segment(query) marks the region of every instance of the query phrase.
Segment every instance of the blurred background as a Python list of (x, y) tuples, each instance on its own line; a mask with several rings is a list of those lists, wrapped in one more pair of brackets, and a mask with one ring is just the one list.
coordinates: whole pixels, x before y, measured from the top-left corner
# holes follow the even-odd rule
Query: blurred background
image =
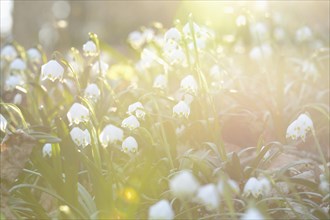
[(60, 50), (74, 46), (79, 48), (88, 38), (88, 32), (92, 31), (98, 34), (100, 38), (114, 46), (123, 45), (126, 41), (128, 34), (142, 26), (149, 26), (154, 22), (160, 22), (166, 27), (173, 25), (173, 19), (179, 18), (185, 24), (189, 12), (193, 14), (195, 20), (202, 23), (206, 23), (217, 30), (230, 32), (230, 27), (235, 25), (235, 20), (238, 15), (243, 12), (253, 11), (252, 15), (276, 16), (279, 21), (293, 21), (288, 17), (300, 18), (291, 23), (293, 29), (306, 25), (316, 32), (323, 34), (325, 38), (329, 39), (329, 1), (292, 1), (288, 2), (280, 1), (156, 1), (55, 1), (1, 0), (1, 45), (14, 39), (27, 48), (34, 46), (39, 43), (49, 52), (53, 50)]

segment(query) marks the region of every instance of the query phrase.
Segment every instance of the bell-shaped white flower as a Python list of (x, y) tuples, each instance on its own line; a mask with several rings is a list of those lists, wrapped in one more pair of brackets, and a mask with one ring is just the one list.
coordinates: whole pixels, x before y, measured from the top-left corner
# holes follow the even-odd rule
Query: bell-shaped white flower
[(305, 114), (301, 114), (298, 118), (289, 125), (287, 129), (286, 136), (288, 138), (292, 138), (290, 139), (296, 140), (300, 138), (304, 141), (305, 141), (306, 135), (308, 132), (309, 131), (313, 129), (313, 123), (311, 119)]
[(104, 148), (108, 146), (109, 144), (114, 143), (118, 141), (122, 141), (124, 133), (122, 129), (115, 126), (111, 124), (107, 124), (109, 125), (105, 126), (101, 133), (100, 132), (99, 138), (101, 143)]
[(96, 56), (98, 53), (97, 47), (95, 43), (92, 41), (90, 40), (86, 42), (83, 46), (84, 55), (87, 56)]
[(311, 30), (308, 26), (304, 26), (300, 28), (296, 31), (296, 40), (299, 42), (304, 42), (310, 40), (313, 36), (313, 34)]
[(83, 147), (83, 148), (90, 144), (91, 144), (91, 137), (89, 131), (87, 129), (83, 130), (77, 127), (75, 127), (70, 131), (70, 135), (74, 143), (79, 147)]
[(148, 219), (151, 220), (170, 220), (174, 219), (174, 212), (168, 200), (161, 200), (155, 204), (151, 206), (150, 205)]
[(69, 123), (70, 125), (74, 124), (78, 124), (82, 122), (88, 122), (89, 120), (89, 110), (84, 106), (78, 103), (74, 103), (71, 107), (67, 114), (67, 119), (68, 117)]
[(260, 211), (255, 208), (250, 208), (242, 215), (241, 220), (262, 220), (266, 219), (260, 212)]
[(98, 61), (93, 64), (91, 70), (93, 74), (102, 75), (100, 76), (105, 76), (105, 75), (109, 68), (109, 65), (103, 61), (101, 60), (100, 62)]
[(64, 69), (56, 60), (50, 60), (50, 61), (43, 65), (42, 64), (41, 71), (41, 80), (49, 79), (50, 80), (54, 82), (56, 79), (60, 79), (60, 81), (63, 77)]
[(127, 153), (129, 152), (133, 153), (137, 152), (138, 148), (138, 144), (134, 137), (130, 136), (128, 137), (124, 140), (122, 144), (122, 148), (123, 152)]
[(216, 186), (213, 184), (208, 184), (199, 188), (196, 196), (196, 200), (200, 203), (203, 204), (206, 208), (206, 209), (210, 211), (215, 210), (219, 207), (220, 201)]
[(134, 31), (130, 33), (128, 37), (128, 41), (131, 46), (135, 49), (137, 49), (141, 48), (141, 47), (145, 42), (145, 37), (141, 32), (137, 31)]
[(252, 48), (252, 49), (249, 54), (249, 57), (253, 60), (259, 61), (263, 59), (263, 58), (267, 59), (267, 58), (271, 57), (271, 56), (273, 52), (272, 48), (268, 43), (267, 45), (266, 43), (262, 45), (257, 47)]
[(22, 94), (18, 93), (14, 96), (13, 102), (14, 104), (19, 105), (22, 103)]
[(181, 40), (181, 34), (179, 30), (175, 28), (170, 28), (169, 30), (165, 32), (164, 37), (165, 42), (172, 40), (178, 42)]
[(86, 88), (84, 92), (84, 97), (91, 100), (96, 101), (99, 99), (101, 93), (100, 90), (96, 84), (89, 84)]
[[(192, 38), (192, 31), (190, 25), (190, 23), (188, 22), (184, 25), (183, 30), (183, 32), (186, 38)], [(193, 22), (192, 26), (194, 31), (195, 35), (198, 35), (200, 32), (201, 28), (197, 24)]]
[(4, 60), (10, 61), (16, 58), (18, 54), (14, 46), (10, 45), (8, 45), (4, 46), (1, 50), (1, 59), (6, 59)]
[(122, 121), (121, 127), (126, 128), (130, 129), (128, 130), (133, 130), (141, 126), (140, 125), (140, 124), (137, 118), (133, 115), (130, 116), (126, 118)]
[(24, 81), (21, 75), (10, 75), (7, 79), (5, 83), (5, 90), (12, 90), (16, 88), (16, 86), (20, 86), (24, 84)]
[(193, 76), (191, 75), (190, 75), (186, 76), (186, 77), (182, 79), (180, 84), (181, 88), (182, 89), (187, 92), (191, 93), (196, 94), (197, 90), (198, 90), (198, 86), (197, 82)]
[(43, 157), (47, 157), (45, 156), (51, 157), (52, 155), (52, 145), (49, 143), (47, 143), (43, 146), (42, 151)]
[[(240, 193), (240, 189), (238, 183), (231, 179), (226, 180), (226, 181), (221, 179), (218, 183), (217, 188), (220, 195), (224, 195), (224, 193), (228, 190), (229, 190), (234, 194), (238, 194)], [(229, 188), (226, 188), (227, 187)]]
[(6, 131), (7, 125), (8, 123), (5, 117), (1, 114), (0, 115), (0, 130), (4, 132)]
[(187, 103), (183, 101), (179, 101), (179, 103), (174, 106), (173, 109), (173, 116), (180, 117), (184, 117), (188, 118), (190, 114), (190, 107), (186, 104)]
[(131, 115), (135, 114), (137, 118), (142, 119), (144, 119), (146, 113), (145, 113), (143, 105), (142, 106), (141, 102), (136, 102), (128, 106), (128, 112), (126, 112), (130, 115)]
[(24, 71), (26, 68), (27, 67), (25, 61), (24, 61), (20, 58), (16, 58), (15, 61), (14, 59), (10, 65), (10, 69), (16, 71)]
[(329, 178), (328, 180), (324, 174), (322, 174), (318, 177), (320, 178), (319, 188), (321, 191), (322, 192), (325, 194), (329, 193), (330, 191), (330, 183)]
[(192, 198), (198, 189), (199, 187), (199, 183), (193, 175), (192, 173), (186, 170), (182, 170), (173, 177), (170, 181), (170, 190), (174, 196), (175, 196), (181, 199)]
[(30, 61), (35, 62), (40, 62), (42, 57), (40, 51), (38, 49), (34, 48), (31, 48), (27, 50), (27, 55)]
[(260, 195), (265, 196), (269, 195), (271, 191), (271, 184), (267, 178), (262, 178), (259, 180), (254, 177), (251, 177), (246, 183), (244, 187), (243, 194), (244, 196), (248, 196), (251, 195), (256, 198)]
[(163, 55), (165, 59), (170, 65), (181, 64), (183, 63), (184, 65), (186, 62), (186, 56), (181, 46), (176, 42), (172, 40), (165, 42), (164, 46), (163, 47)]
[(167, 80), (166, 76), (163, 74), (159, 74), (154, 80), (153, 84), (153, 88), (161, 89), (165, 89), (167, 86), (168, 81)]

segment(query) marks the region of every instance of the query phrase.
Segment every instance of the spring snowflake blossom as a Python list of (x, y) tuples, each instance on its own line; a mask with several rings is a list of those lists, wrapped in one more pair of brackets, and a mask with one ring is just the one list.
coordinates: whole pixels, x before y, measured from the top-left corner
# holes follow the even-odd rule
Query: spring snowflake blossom
[(260, 211), (255, 208), (251, 208), (249, 209), (245, 212), (241, 218), (241, 220), (264, 220), (265, 218), (260, 212)]
[(27, 67), (25, 61), (24, 61), (20, 58), (16, 58), (15, 61), (14, 59), (10, 65), (10, 69), (16, 71), (24, 71), (26, 68)]
[(184, 91), (189, 93), (196, 94), (198, 89), (198, 85), (196, 80), (195, 80), (194, 76), (190, 75), (187, 75), (186, 77), (182, 79), (180, 85), (182, 90), (184, 90)]
[(122, 129), (115, 126), (111, 124), (107, 124), (109, 125), (105, 126), (101, 133), (100, 132), (99, 138), (101, 143), (104, 148), (108, 146), (109, 144), (114, 143), (118, 141), (122, 141), (124, 133)]
[(182, 199), (188, 198), (192, 198), (198, 189), (199, 187), (199, 183), (193, 175), (192, 173), (186, 170), (182, 170), (173, 177), (170, 181), (170, 190), (174, 196), (175, 196)]
[(133, 115), (130, 116), (126, 118), (122, 121), (121, 127), (126, 128), (130, 129), (128, 130), (133, 130), (141, 126), (140, 125), (140, 124), (137, 118)]
[(8, 123), (4, 116), (1, 114), (0, 115), (0, 130), (4, 132), (6, 131), (7, 125)]
[(52, 155), (52, 145), (49, 143), (47, 143), (43, 146), (42, 151), (43, 157), (47, 157), (45, 156), (51, 157)]
[(310, 40), (313, 36), (313, 34), (311, 30), (308, 26), (304, 26), (300, 28), (296, 31), (296, 38), (297, 42), (304, 42)]
[(130, 33), (128, 37), (128, 42), (134, 49), (138, 49), (142, 47), (142, 46), (145, 42), (145, 40), (144, 35), (140, 32), (138, 31), (134, 31)]
[(25, 83), (24, 80), (21, 75), (15, 74), (17, 75), (10, 75), (7, 79), (5, 83), (5, 90), (12, 90), (16, 88), (18, 86), (20, 86), (24, 84)]
[(54, 82), (56, 79), (60, 79), (60, 81), (63, 77), (64, 72), (64, 68), (55, 60), (50, 60), (50, 61), (43, 65), (42, 64), (41, 71), (41, 80), (45, 80), (48, 79)]
[(96, 84), (89, 84), (86, 88), (84, 92), (84, 94), (85, 98), (95, 101), (97, 101), (99, 98), (101, 94), (100, 90)]
[(88, 122), (89, 120), (89, 110), (84, 106), (78, 103), (74, 103), (71, 107), (67, 114), (67, 119), (68, 117), (69, 123), (70, 125), (74, 124), (78, 124), (82, 122)]
[(201, 186), (198, 190), (196, 197), (197, 201), (202, 204), (206, 207), (206, 209), (210, 211), (215, 210), (219, 207), (220, 201), (216, 186), (213, 184), (206, 184), (208, 185)]
[(306, 134), (313, 129), (313, 123), (312, 121), (307, 114), (300, 114), (298, 118), (289, 125), (287, 129), (286, 136), (288, 138), (292, 138), (290, 139), (296, 140), (300, 138), (301, 138), (304, 142), (306, 138)]
[(27, 54), (30, 61), (35, 62), (40, 62), (42, 57), (40, 51), (38, 49), (34, 48), (31, 48), (27, 50)]
[(86, 42), (83, 46), (84, 55), (87, 56), (96, 56), (98, 53), (97, 47), (95, 43), (92, 41), (90, 40)]
[(159, 75), (155, 77), (153, 84), (153, 88), (162, 89), (162, 90), (167, 88), (167, 82), (168, 84), (166, 76), (163, 74), (159, 74)]
[(167, 42), (172, 41), (179, 42), (181, 39), (181, 34), (179, 30), (175, 28), (170, 28), (169, 31), (168, 29), (164, 35), (164, 41)]
[(109, 65), (103, 61), (101, 60), (102, 61), (98, 61), (93, 64), (91, 70), (93, 75), (94, 74), (101, 75), (101, 76), (105, 76), (105, 75), (109, 68)]
[(170, 220), (174, 219), (174, 212), (168, 200), (162, 200), (149, 207), (149, 215), (148, 219), (151, 220), (161, 220), (159, 219), (166, 220)]
[(254, 177), (251, 177), (246, 183), (244, 187), (243, 194), (245, 196), (247, 196), (251, 195), (256, 198), (261, 195), (262, 196), (267, 196), (270, 194), (271, 190), (271, 184), (267, 178), (264, 178), (264, 177), (259, 180)]
[(87, 129), (83, 130), (77, 127), (75, 127), (70, 131), (70, 135), (73, 141), (78, 147), (82, 147), (83, 148), (90, 144), (91, 144), (91, 137), (89, 131)]
[(127, 153), (129, 152), (133, 153), (137, 152), (138, 148), (138, 144), (135, 138), (131, 136), (128, 137), (124, 140), (122, 144), (122, 148), (123, 152)]
[(179, 101), (179, 103), (174, 106), (173, 109), (173, 116), (180, 117), (178, 118), (183, 117), (188, 118), (190, 114), (190, 109), (189, 105), (185, 102), (183, 101)]
[(1, 58), (6, 60), (9, 61), (10, 61), (16, 58), (18, 54), (14, 46), (10, 45), (8, 45), (4, 46), (1, 50)]
[(131, 115), (135, 114), (137, 118), (142, 119), (144, 119), (146, 113), (145, 113), (143, 105), (142, 106), (141, 102), (136, 102), (134, 103), (130, 105), (129, 105), (127, 114)]

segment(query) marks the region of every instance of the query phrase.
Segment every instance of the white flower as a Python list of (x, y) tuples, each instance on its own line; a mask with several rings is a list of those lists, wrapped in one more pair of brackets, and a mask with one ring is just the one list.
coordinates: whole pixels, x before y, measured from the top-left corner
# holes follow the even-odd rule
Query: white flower
[(16, 86), (20, 86), (24, 84), (24, 81), (21, 75), (10, 75), (7, 79), (5, 83), (5, 90), (12, 90), (16, 88)]
[(155, 34), (153, 29), (149, 28), (147, 28), (143, 30), (143, 37), (146, 42), (150, 42), (154, 37), (154, 33)]
[(94, 73), (98, 75), (101, 74), (101, 76), (105, 76), (105, 75), (109, 68), (109, 65), (103, 61), (101, 60), (100, 62), (98, 61), (94, 63), (91, 69), (92, 73)]
[(127, 112), (129, 115), (133, 115), (135, 112), (136, 117), (140, 119), (144, 119), (145, 115), (144, 107), (143, 106), (140, 102), (138, 102), (131, 104), (128, 108), (128, 112)]
[(96, 101), (99, 99), (101, 93), (100, 90), (96, 84), (89, 84), (86, 88), (84, 92), (84, 94), (85, 98), (90, 99)]
[(264, 177), (259, 180), (254, 177), (251, 177), (246, 183), (244, 187), (243, 194), (245, 196), (250, 196), (248, 195), (252, 194), (252, 196), (256, 198), (260, 195), (265, 196), (269, 195), (271, 191), (271, 184), (267, 178), (264, 178)]
[(191, 172), (190, 172), (186, 170), (182, 170), (173, 177), (170, 181), (170, 190), (174, 196), (175, 196), (182, 199), (191, 198), (192, 198), (199, 187), (199, 183), (198, 182)]
[(90, 40), (86, 42), (83, 46), (84, 55), (87, 56), (96, 56), (98, 54), (97, 47), (95, 43), (92, 41)]
[(134, 137), (130, 136), (128, 137), (124, 140), (122, 144), (122, 148), (123, 152), (127, 153), (130, 152), (134, 153), (137, 152), (138, 148), (138, 144)]
[(14, 46), (10, 45), (8, 45), (4, 46), (1, 50), (1, 58), (9, 61), (15, 59), (17, 56), (18, 55), (16, 50)]
[(41, 71), (41, 80), (49, 79), (54, 82), (57, 79), (61, 79), (63, 78), (64, 68), (55, 60), (50, 60), (49, 62), (43, 65), (42, 64)]
[(21, 104), (22, 100), (22, 94), (18, 93), (14, 96), (13, 102), (14, 104), (19, 105)]
[(190, 75), (186, 76), (183, 80), (182, 78), (180, 85), (182, 90), (186, 91), (187, 92), (195, 94), (196, 93), (198, 89), (198, 85), (195, 79), (192, 75)]
[[(183, 32), (186, 37), (186, 38), (190, 38), (192, 37), (192, 33), (191, 33), (192, 31), (190, 27), (190, 23), (188, 21), (183, 28)], [(197, 24), (193, 22), (192, 26), (194, 30), (195, 35), (199, 35), (201, 29)]]
[(10, 69), (13, 70), (20, 71), (24, 71), (26, 69), (26, 65), (25, 61), (24, 61), (20, 58), (16, 58), (15, 61), (14, 59), (10, 65)]
[(298, 42), (302, 42), (310, 40), (312, 38), (313, 34), (311, 30), (308, 26), (304, 26), (300, 28), (296, 31), (296, 39)]
[(74, 124), (78, 124), (81, 122), (88, 122), (89, 120), (89, 110), (84, 106), (78, 103), (74, 103), (71, 107), (67, 114), (67, 119), (68, 117), (69, 123), (70, 125)]
[(71, 130), (70, 134), (73, 141), (76, 145), (83, 148), (90, 144), (91, 144), (91, 137), (89, 131), (87, 129), (83, 130), (77, 127), (75, 127)]
[(139, 127), (140, 125), (140, 124), (137, 118), (133, 115), (130, 116), (126, 118), (122, 121), (121, 127), (126, 128), (130, 129), (128, 130), (133, 130)]
[(289, 125), (287, 129), (286, 136), (288, 138), (292, 138), (290, 139), (296, 140), (300, 138), (304, 141), (305, 141), (306, 135), (308, 132), (309, 131), (313, 129), (313, 123), (311, 119), (305, 114), (301, 114), (298, 118)]
[(178, 29), (174, 28), (170, 28), (164, 35), (164, 39), (166, 43), (168, 41), (171, 40), (178, 42), (181, 40), (181, 34)]
[(241, 220), (263, 220), (266, 218), (255, 208), (251, 208), (249, 209), (245, 212), (241, 218)]
[(39, 62), (41, 59), (41, 54), (39, 50), (35, 48), (30, 48), (27, 52), (28, 58), (33, 62)]
[[(225, 182), (224, 180), (220, 180), (218, 183), (217, 188), (220, 195), (224, 195), (225, 192), (227, 192), (227, 190), (231, 190), (230, 191), (235, 194), (239, 194), (240, 190), (239, 185), (233, 180), (231, 179), (229, 179)], [(227, 188), (228, 187), (230, 188)]]
[(52, 145), (49, 143), (48, 143), (44, 145), (42, 149), (42, 150), (43, 157), (47, 157), (45, 156), (51, 157), (52, 155)]
[(141, 32), (137, 31), (134, 31), (130, 33), (128, 37), (128, 41), (131, 46), (135, 49), (139, 49), (143, 45), (145, 41), (145, 37)]
[(272, 50), (271, 46), (268, 44), (267, 44), (260, 45), (262, 46), (252, 48), (252, 49), (249, 54), (249, 57), (254, 60), (260, 60), (264, 58), (269, 58), (272, 54), (273, 51)]
[(172, 40), (166, 42), (163, 47), (163, 55), (166, 60), (170, 63), (170, 65), (186, 63), (186, 56), (182, 48), (179, 44)]
[(319, 189), (324, 193), (326, 194), (330, 192), (330, 186), (329, 179), (328, 181), (324, 174), (322, 174), (319, 176), (320, 180)]
[(154, 88), (161, 89), (165, 89), (167, 86), (167, 79), (165, 75), (164, 74), (160, 74), (154, 79), (153, 86)]
[(6, 119), (5, 118), (1, 113), (0, 116), (0, 130), (4, 132), (6, 131), (7, 125), (8, 124)]
[(110, 143), (114, 143), (117, 141), (122, 141), (123, 137), (123, 133), (124, 134), (122, 129), (115, 126), (111, 124), (106, 125), (100, 134), (99, 139), (100, 137), (100, 141), (103, 147), (107, 147)]
[(190, 107), (186, 104), (187, 103), (183, 101), (179, 101), (179, 103), (174, 106), (173, 109), (173, 114), (174, 116), (183, 117), (183, 116), (187, 118), (190, 114)]
[(151, 220), (158, 220), (163, 219), (170, 220), (174, 219), (174, 213), (170, 204), (167, 200), (162, 200), (149, 207), (149, 215), (148, 219)]
[(196, 198), (198, 202), (204, 205), (205, 205), (206, 209), (210, 211), (215, 210), (219, 207), (220, 202), (216, 186), (213, 184), (208, 184), (199, 188), (197, 194)]
[(253, 25), (250, 26), (250, 30), (251, 34), (256, 41), (258, 41), (260, 39), (262, 42), (266, 40), (269, 36), (269, 31), (268, 27), (265, 23), (261, 22), (258, 22)]

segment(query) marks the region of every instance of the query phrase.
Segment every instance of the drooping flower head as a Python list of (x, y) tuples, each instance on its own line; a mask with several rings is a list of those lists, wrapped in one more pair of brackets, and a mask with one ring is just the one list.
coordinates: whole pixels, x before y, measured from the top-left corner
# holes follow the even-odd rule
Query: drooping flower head
[(1, 114), (0, 115), (0, 130), (4, 132), (6, 131), (7, 125), (8, 123), (5, 117)]
[(128, 130), (133, 130), (139, 127), (140, 125), (140, 124), (137, 118), (133, 115), (130, 116), (126, 118), (122, 121), (121, 127), (126, 128), (130, 129)]
[(186, 104), (187, 103), (183, 101), (179, 101), (179, 103), (174, 106), (173, 109), (173, 116), (180, 117), (178, 118), (183, 117), (188, 118), (190, 114), (190, 107)]
[(17, 56), (18, 55), (16, 50), (14, 46), (10, 45), (8, 45), (4, 46), (1, 50), (1, 59), (6, 59), (4, 60), (10, 61), (16, 58)]
[(195, 76), (189, 75), (186, 76), (186, 77), (182, 79), (180, 85), (182, 90), (184, 90), (184, 91), (189, 93), (196, 94), (198, 90), (198, 86), (197, 82), (194, 77)]
[(128, 137), (124, 140), (122, 144), (122, 148), (123, 152), (128, 153), (128, 152), (135, 153), (137, 152), (138, 148), (138, 144), (134, 137), (130, 136)]
[(168, 84), (166, 76), (163, 74), (159, 74), (154, 80), (153, 84), (153, 88), (162, 89), (162, 90), (166, 88), (167, 88), (167, 82)]
[(213, 184), (208, 184), (203, 186), (202, 186), (198, 189), (196, 197), (197, 201), (205, 206), (207, 210), (211, 211), (214, 210), (218, 209), (219, 205), (220, 205), (220, 201), (216, 186)]
[(16, 58), (15, 61), (14, 59), (10, 65), (10, 69), (14, 71), (24, 71), (27, 67), (25, 61), (24, 61), (20, 58)]
[(173, 177), (170, 181), (170, 189), (173, 195), (179, 198), (183, 199), (188, 198), (192, 198), (198, 189), (199, 188), (199, 184), (195, 177), (194, 177), (192, 173), (186, 170), (182, 170)]
[(99, 98), (101, 93), (100, 90), (96, 84), (89, 84), (86, 88), (84, 92), (84, 94), (85, 98), (95, 101), (97, 101)]
[(50, 61), (43, 65), (42, 64), (41, 71), (41, 80), (49, 79), (50, 80), (54, 82), (56, 79), (60, 79), (60, 81), (63, 77), (64, 69), (56, 60), (50, 60)]
[(262, 215), (258, 209), (254, 208), (249, 208), (243, 215), (241, 218), (241, 220), (265, 220), (266, 218)]
[(244, 196), (248, 196), (251, 195), (256, 198), (261, 195), (262, 196), (268, 196), (271, 190), (271, 184), (268, 179), (264, 177), (260, 179), (259, 180), (254, 177), (251, 177), (246, 183), (244, 187), (243, 194)]
[(122, 129), (115, 126), (111, 124), (106, 125), (100, 134), (99, 138), (101, 143), (103, 147), (107, 147), (109, 144), (114, 143), (118, 141), (122, 141), (124, 133)]
[(89, 131), (87, 129), (83, 130), (77, 127), (75, 127), (70, 131), (70, 135), (73, 141), (78, 147), (82, 147), (83, 148), (90, 144), (91, 144), (91, 137)]
[(47, 143), (43, 146), (42, 151), (43, 157), (47, 157), (45, 156), (51, 157), (52, 155), (52, 145), (49, 143)]
[(40, 62), (42, 57), (40, 51), (38, 49), (34, 48), (31, 48), (27, 50), (27, 54), (30, 61), (33, 62)]
[(145, 115), (145, 113), (143, 105), (142, 106), (141, 102), (136, 102), (128, 106), (128, 112), (126, 112), (130, 115), (131, 115), (135, 114), (137, 118), (142, 119), (144, 119)]
[(151, 220), (170, 220), (174, 219), (174, 212), (168, 200), (161, 200), (155, 204), (151, 206), (150, 205), (148, 219)]
[(87, 56), (96, 56), (98, 53), (97, 47), (95, 43), (92, 41), (90, 40), (86, 42), (83, 46), (84, 55)]
[(5, 86), (4, 86), (6, 91), (15, 89), (18, 86), (20, 86), (24, 84), (25, 83), (24, 80), (20, 74), (16, 74), (14, 75), (10, 75), (5, 82)]
[(89, 110), (84, 106), (78, 103), (74, 103), (71, 107), (67, 114), (67, 119), (68, 117), (69, 123), (70, 125), (74, 124), (78, 124), (82, 122), (88, 122), (89, 120)]
[(288, 138), (292, 138), (290, 139), (296, 140), (300, 138), (304, 141), (305, 141), (307, 132), (313, 129), (313, 123), (312, 121), (307, 114), (301, 114), (298, 118), (289, 125), (287, 129), (286, 136)]

